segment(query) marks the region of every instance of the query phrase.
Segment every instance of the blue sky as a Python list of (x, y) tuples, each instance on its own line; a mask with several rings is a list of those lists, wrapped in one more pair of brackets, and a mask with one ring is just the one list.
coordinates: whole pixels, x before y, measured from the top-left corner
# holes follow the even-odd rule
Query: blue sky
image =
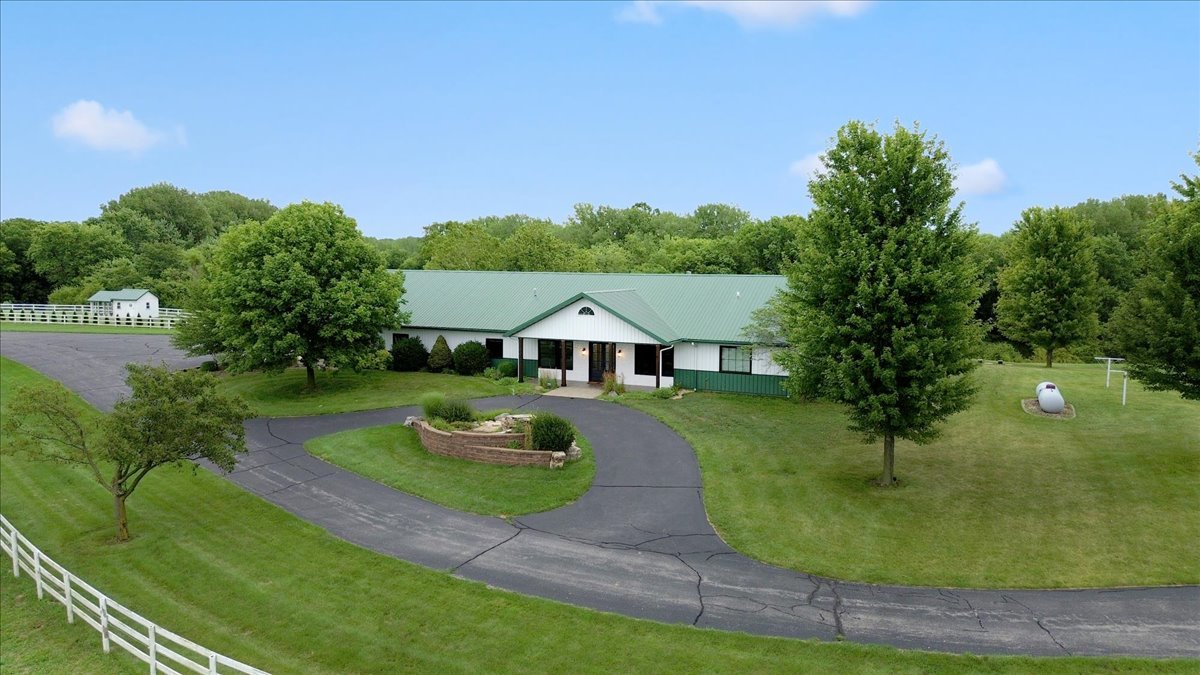
[(640, 202), (681, 213), (711, 201), (736, 204), (760, 218), (810, 210), (805, 175), (838, 127), (851, 119), (920, 124), (943, 140), (959, 168), (966, 217), (986, 232), (1003, 232), (1027, 207), (1168, 190), (1200, 143), (1200, 3), (859, 3), (841, 4), (671, 3), (132, 4), (0, 3), (0, 216), (72, 221), (95, 215), (100, 204), (136, 186), (165, 181), (196, 191), (227, 189), (282, 205), (305, 199), (340, 203), (372, 237), (418, 235), (429, 222), (518, 212), (563, 221), (578, 202), (624, 206)]

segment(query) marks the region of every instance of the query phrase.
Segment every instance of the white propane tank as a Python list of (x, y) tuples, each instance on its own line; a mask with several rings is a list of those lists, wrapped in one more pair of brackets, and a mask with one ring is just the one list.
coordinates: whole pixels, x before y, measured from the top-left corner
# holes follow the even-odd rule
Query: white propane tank
[(1038, 400), (1039, 406), (1043, 412), (1050, 413), (1060, 413), (1064, 410), (1065, 403), (1062, 395), (1055, 384), (1051, 382), (1042, 382), (1037, 385), (1036, 390), (1036, 395)]

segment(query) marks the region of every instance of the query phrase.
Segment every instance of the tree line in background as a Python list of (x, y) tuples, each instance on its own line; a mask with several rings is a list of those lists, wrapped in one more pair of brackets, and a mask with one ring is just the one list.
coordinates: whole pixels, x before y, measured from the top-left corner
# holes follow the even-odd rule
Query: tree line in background
[[(1188, 251), (1177, 252), (1174, 264), (1163, 258), (1164, 247), (1194, 230), (1195, 186), (1185, 178), (1173, 200), (1165, 195), (1129, 195), (1105, 201), (1092, 199), (1071, 207), (1027, 209), (1013, 229), (1000, 236), (972, 233), (971, 257), (979, 288), (976, 317), (985, 328), (979, 357), (998, 359), (1088, 360), (1094, 354), (1124, 355), (1132, 350), (1131, 338), (1146, 309), (1117, 312), (1122, 300), (1136, 296), (1140, 304), (1171, 301), (1148, 291), (1153, 279), (1163, 280), (1169, 265), (1190, 261)], [(440, 269), (603, 272), (783, 274), (799, 259), (804, 216), (789, 215), (760, 220), (729, 204), (706, 204), (685, 215), (638, 204), (625, 208), (580, 204), (563, 224), (516, 214), (430, 224), (421, 238), (365, 239), (391, 269)], [(240, 222), (266, 222), (278, 209), (268, 202), (225, 191), (196, 193), (164, 183), (135, 189), (101, 206), (99, 215), (81, 222), (45, 222), (19, 218), (0, 221), (0, 301), (81, 304), (97, 290), (139, 286), (155, 292), (163, 306), (188, 308), (215, 249), (216, 238)], [(1176, 238), (1165, 233), (1174, 226)]]
[(232, 226), (248, 220), (263, 221), (278, 209), (265, 200), (253, 199), (226, 190), (196, 194), (163, 182), (152, 186), (136, 188), (101, 206), (99, 215), (80, 222), (48, 222), (19, 218), (0, 221), (0, 301), (32, 303), (81, 304), (97, 291), (127, 288), (147, 288), (157, 295), (163, 307), (182, 307), (191, 284), (200, 277), (215, 238)]

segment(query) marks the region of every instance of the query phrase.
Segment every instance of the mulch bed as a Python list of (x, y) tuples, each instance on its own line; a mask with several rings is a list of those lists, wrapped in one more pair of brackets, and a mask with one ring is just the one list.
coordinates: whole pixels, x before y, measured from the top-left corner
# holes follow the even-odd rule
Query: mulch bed
[(1025, 412), (1036, 416), (1057, 419), (1073, 419), (1076, 415), (1073, 405), (1069, 403), (1064, 404), (1064, 408), (1062, 412), (1058, 413), (1048, 413), (1042, 410), (1036, 398), (1022, 399), (1022, 407)]

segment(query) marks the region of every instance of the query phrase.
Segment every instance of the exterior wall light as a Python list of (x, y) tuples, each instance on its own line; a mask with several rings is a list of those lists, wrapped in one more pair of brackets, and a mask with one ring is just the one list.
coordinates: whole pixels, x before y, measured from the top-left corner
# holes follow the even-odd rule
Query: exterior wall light
[(623, 351), (620, 349), (618, 349), (617, 352), (617, 356), (619, 357), (623, 355)]

